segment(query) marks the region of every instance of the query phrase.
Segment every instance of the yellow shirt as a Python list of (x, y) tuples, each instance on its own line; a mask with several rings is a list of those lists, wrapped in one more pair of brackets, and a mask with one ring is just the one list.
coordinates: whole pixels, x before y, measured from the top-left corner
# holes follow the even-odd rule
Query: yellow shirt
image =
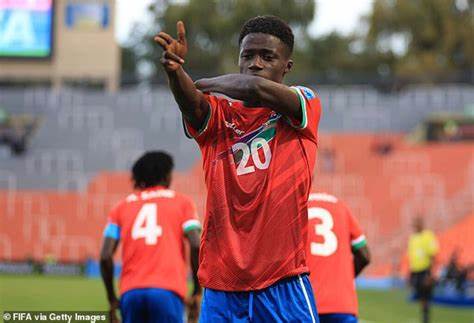
[(411, 272), (420, 272), (426, 270), (431, 267), (432, 263), (431, 262), (433, 257), (437, 254), (438, 250), (438, 243), (436, 238), (434, 234), (429, 230), (423, 230), (422, 232), (413, 234), (410, 236), (408, 248), (409, 266)]

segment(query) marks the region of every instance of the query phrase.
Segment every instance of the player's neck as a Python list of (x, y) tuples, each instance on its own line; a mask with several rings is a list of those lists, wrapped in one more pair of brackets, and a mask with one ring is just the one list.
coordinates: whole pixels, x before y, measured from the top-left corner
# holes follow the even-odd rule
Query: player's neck
[(142, 191), (146, 191), (160, 189), (169, 189), (169, 183), (165, 182), (160, 182), (152, 186), (147, 187), (142, 189)]

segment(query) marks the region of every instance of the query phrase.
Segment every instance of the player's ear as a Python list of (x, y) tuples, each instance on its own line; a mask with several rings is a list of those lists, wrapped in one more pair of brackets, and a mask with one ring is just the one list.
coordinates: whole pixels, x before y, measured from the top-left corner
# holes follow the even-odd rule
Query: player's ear
[(285, 67), (284, 71), (284, 75), (285, 75), (289, 72), (290, 72), (293, 66), (293, 61), (290, 59), (289, 59)]

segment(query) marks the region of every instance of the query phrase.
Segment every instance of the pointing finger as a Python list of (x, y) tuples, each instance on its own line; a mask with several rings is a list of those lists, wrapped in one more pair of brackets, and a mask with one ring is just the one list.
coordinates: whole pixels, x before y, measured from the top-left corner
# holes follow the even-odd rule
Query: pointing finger
[(186, 34), (185, 27), (183, 21), (178, 21), (177, 24), (177, 28), (178, 40), (183, 43), (186, 42), (186, 37), (185, 39)]

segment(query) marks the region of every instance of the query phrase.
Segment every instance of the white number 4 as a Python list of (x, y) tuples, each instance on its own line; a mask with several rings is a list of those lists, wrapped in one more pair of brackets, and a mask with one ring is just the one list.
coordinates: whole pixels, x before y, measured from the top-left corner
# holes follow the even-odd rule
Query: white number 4
[(157, 205), (154, 203), (148, 203), (143, 205), (138, 214), (133, 225), (132, 232), (132, 238), (135, 240), (142, 238), (146, 239), (145, 240), (145, 244), (149, 245), (153, 245), (157, 243), (158, 239), (162, 234), (162, 227), (157, 225)]

